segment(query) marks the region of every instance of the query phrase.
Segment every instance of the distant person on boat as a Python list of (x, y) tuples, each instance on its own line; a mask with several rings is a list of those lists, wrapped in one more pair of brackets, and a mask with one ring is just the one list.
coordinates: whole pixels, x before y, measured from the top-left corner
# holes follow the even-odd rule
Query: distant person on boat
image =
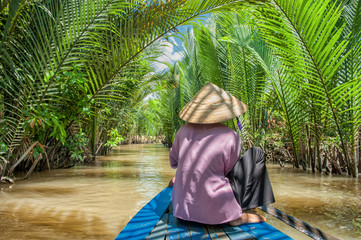
[(169, 184), (173, 186), (172, 200), (173, 204), (173, 214), (180, 219), (208, 224), (216, 224), (229, 223), (233, 225), (266, 221), (264, 217), (254, 213), (251, 209), (275, 202), (273, 192), (266, 168), (264, 154), (260, 148), (252, 148), (246, 151), (244, 155), (240, 158), (241, 148), (241, 140), (238, 133), (220, 123), (238, 117), (246, 111), (246, 105), (227, 92), (213, 84), (207, 83), (180, 112), (180, 118), (187, 122), (177, 133), (169, 155), (171, 168), (177, 168), (176, 175)]

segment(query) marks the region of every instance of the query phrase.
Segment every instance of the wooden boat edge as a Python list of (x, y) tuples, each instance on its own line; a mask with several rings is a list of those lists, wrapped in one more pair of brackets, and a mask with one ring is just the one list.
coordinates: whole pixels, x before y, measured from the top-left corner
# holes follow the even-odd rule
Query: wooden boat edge
[[(146, 239), (152, 231), (161, 218), (171, 202), (172, 191), (173, 187), (166, 187), (142, 208), (128, 223), (122, 230), (114, 240), (119, 240), (123, 239), (132, 240)], [(239, 239), (237, 234), (234, 235), (233, 233), (244, 232), (248, 233), (254, 237), (253, 239), (280, 239), (284, 240), (293, 239), (288, 236), (282, 232), (265, 222), (261, 223), (253, 224), (248, 224), (242, 225), (238, 227), (233, 227), (227, 224), (223, 224), (222, 227), (227, 233), (229, 239)]]

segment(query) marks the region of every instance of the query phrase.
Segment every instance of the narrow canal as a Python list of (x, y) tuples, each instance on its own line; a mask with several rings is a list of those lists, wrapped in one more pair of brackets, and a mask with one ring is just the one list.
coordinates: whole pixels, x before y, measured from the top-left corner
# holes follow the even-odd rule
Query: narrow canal
[[(110, 155), (98, 159), (94, 166), (78, 167), (34, 173), (28, 181), (18, 181), (14, 186), (0, 185), (0, 239), (114, 239), (119, 232), (139, 209), (165, 187), (176, 172), (170, 168), (168, 162), (168, 150), (160, 145), (126, 145), (112, 151)], [(361, 239), (361, 179), (355, 179), (336, 176), (332, 177), (309, 173), (287, 167), (282, 169), (277, 165), (268, 167), (276, 198), (276, 202), (273, 206), (314, 226), (341, 239)], [(270, 216), (266, 216), (269, 223), (296, 239), (308, 239), (308, 238)]]

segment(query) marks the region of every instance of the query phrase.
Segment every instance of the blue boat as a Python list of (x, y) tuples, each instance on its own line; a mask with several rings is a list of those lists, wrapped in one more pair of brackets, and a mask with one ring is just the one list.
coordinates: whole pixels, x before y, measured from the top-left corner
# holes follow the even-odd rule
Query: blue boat
[(265, 222), (250, 224), (246, 224), (236, 227), (234, 227), (228, 224), (216, 225), (208, 225), (192, 222), (184, 221), (175, 217), (172, 213), (171, 201), (172, 191), (172, 187), (167, 187), (156, 196), (135, 215), (124, 228), (115, 239), (120, 240), (163, 239), (238, 239), (236, 240), (245, 239), (249, 240), (254, 239), (261, 239), (284, 240), (293, 239)]

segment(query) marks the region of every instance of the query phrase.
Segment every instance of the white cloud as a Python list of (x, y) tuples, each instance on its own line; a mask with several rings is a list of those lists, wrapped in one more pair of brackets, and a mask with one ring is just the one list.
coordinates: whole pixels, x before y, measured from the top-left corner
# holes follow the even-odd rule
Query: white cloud
[(163, 46), (161, 46), (161, 51), (163, 54), (155, 60), (157, 60), (157, 61), (153, 63), (156, 72), (159, 72), (164, 70), (168, 68), (169, 67), (161, 62), (163, 62), (170, 63), (168, 64), (173, 64), (177, 61), (181, 60), (183, 56), (181, 52), (183, 48), (183, 43), (177, 43), (177, 41), (173, 38), (175, 37), (171, 37), (167, 39), (170, 41), (167, 41), (164, 40), (159, 43)]

